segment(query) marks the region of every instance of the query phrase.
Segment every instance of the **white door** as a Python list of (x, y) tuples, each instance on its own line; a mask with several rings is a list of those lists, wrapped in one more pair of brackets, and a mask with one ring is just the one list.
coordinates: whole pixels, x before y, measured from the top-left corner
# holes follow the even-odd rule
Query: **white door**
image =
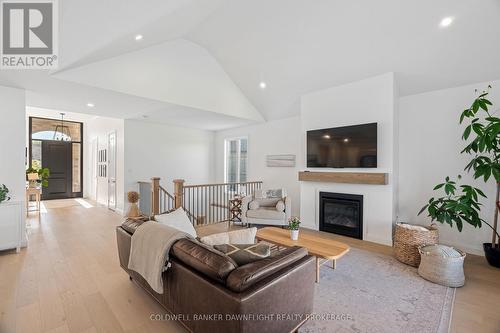
[(98, 138), (94, 138), (92, 141), (91, 148), (92, 153), (91, 157), (92, 161), (92, 167), (91, 188), (91, 199), (97, 202), (98, 194)]
[(117, 197), (116, 188), (116, 132), (112, 132), (108, 134), (108, 195), (108, 208), (112, 210), (116, 210), (116, 195)]

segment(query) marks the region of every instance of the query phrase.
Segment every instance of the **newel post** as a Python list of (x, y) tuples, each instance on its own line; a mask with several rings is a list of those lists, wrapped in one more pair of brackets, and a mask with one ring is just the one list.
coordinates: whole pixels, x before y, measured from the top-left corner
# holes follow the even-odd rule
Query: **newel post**
[(159, 197), (160, 193), (160, 178), (158, 177), (152, 177), (151, 180), (152, 193), (151, 197), (152, 203), (152, 215), (157, 215), (159, 214), (160, 206), (159, 208), (160, 201)]
[(173, 179), (174, 187), (174, 205), (175, 209), (179, 208), (183, 206), (183, 192), (184, 184), (185, 180), (181, 179), (175, 179), (174, 181)]

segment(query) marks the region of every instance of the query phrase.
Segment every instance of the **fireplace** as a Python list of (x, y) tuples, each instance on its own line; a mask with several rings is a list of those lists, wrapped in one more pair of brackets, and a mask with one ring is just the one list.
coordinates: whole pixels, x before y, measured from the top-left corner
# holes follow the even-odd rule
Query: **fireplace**
[(320, 231), (324, 231), (351, 237), (361, 239), (363, 239), (363, 196), (359, 195), (325, 192), (320, 192), (319, 197), (320, 201), (319, 208), (319, 227)]

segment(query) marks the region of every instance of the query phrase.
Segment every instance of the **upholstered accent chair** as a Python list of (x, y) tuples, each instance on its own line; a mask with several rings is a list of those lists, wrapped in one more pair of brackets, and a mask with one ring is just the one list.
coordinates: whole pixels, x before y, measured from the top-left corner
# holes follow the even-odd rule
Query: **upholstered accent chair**
[(252, 195), (247, 196), (242, 199), (242, 223), (252, 224), (269, 225), (284, 226), (288, 224), (288, 220), (291, 215), (291, 199), (286, 195), (286, 191), (282, 188), (277, 190), (258, 190)]

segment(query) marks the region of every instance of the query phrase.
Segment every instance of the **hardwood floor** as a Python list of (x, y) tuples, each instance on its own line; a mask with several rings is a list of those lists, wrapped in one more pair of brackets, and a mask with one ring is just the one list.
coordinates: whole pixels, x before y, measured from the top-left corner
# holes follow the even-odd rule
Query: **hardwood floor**
[[(151, 314), (166, 313), (163, 309), (129, 279), (125, 272), (119, 267), (114, 228), (123, 221), (120, 216), (104, 208), (73, 206), (49, 210), (41, 215), (41, 221), (33, 213), (29, 220), (31, 224), (29, 246), (17, 254), (13, 251), (0, 252), (0, 333), (29, 332), (170, 332), (185, 332), (177, 323), (169, 321), (153, 321), (149, 319)], [(468, 255), (466, 262), (467, 285), (457, 290), (451, 332), (500, 332), (500, 317), (497, 312), (500, 301), (500, 270), (488, 266), (482, 257)], [(322, 237), (336, 239), (358, 248), (391, 255), (391, 247), (325, 233), (319, 233)], [(204, 235), (226, 229), (226, 223), (200, 229), (199, 233)], [(303, 230), (303, 232), (318, 232)]]

